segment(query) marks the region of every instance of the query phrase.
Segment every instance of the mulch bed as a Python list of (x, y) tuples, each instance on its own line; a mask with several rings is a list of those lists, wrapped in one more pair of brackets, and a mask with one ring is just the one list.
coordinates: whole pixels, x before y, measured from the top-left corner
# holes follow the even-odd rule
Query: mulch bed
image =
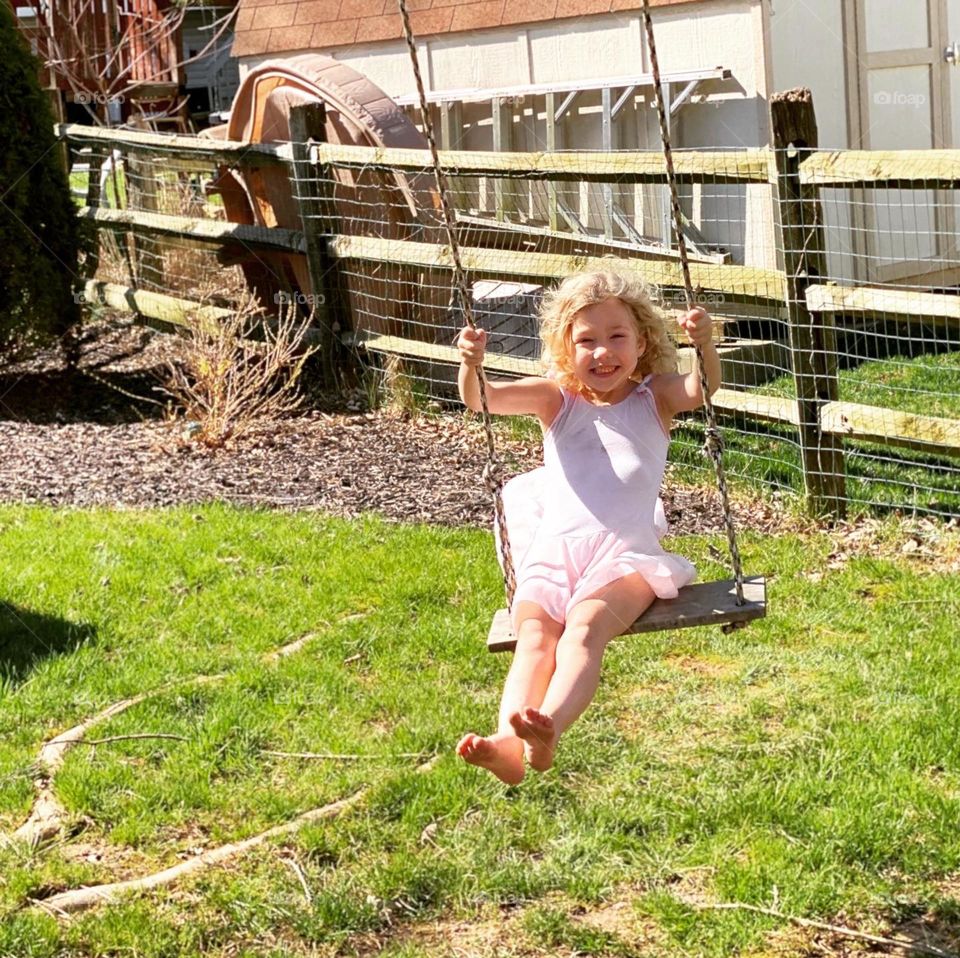
[[(113, 324), (86, 331), (80, 375), (67, 379), (56, 355), (43, 354), (0, 371), (0, 501), (73, 506), (149, 507), (219, 501), (248, 505), (319, 509), (346, 518), (372, 511), (390, 520), (489, 527), (492, 507), (481, 479), (486, 446), (480, 425), (456, 413), (407, 417), (385, 411), (363, 412), (359, 394), (346, 399), (351, 408), (332, 408), (328, 402), (300, 417), (258, 427), (226, 448), (210, 449), (185, 439), (180, 425), (165, 420), (158, 377), (173, 351), (172, 337), (128, 324)], [(717, 532), (724, 528), (717, 495), (704, 489), (668, 485), (664, 493), (665, 510), (673, 533)], [(501, 440), (498, 447), (507, 476), (537, 467), (541, 461), (539, 443)], [(778, 528), (780, 519), (768, 503), (753, 502), (737, 524), (766, 529)]]

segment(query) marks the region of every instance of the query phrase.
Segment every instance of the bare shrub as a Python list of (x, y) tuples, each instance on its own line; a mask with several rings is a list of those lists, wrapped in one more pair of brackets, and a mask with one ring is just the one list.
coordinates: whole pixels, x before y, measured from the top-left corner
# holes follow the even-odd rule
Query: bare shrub
[[(240, 266), (225, 267), (219, 262), (214, 252), (169, 242), (163, 246), (163, 292), (180, 298), (217, 305), (226, 305), (238, 302), (248, 287)], [(211, 284), (210, 277), (216, 275), (217, 283)]]
[(181, 409), (188, 424), (188, 437), (209, 447), (219, 447), (243, 434), (258, 422), (273, 421), (296, 410), (301, 404), (300, 380), (304, 365), (315, 349), (304, 345), (313, 316), (301, 317), (294, 306), (281, 305), (278, 318), (268, 317), (248, 292), (233, 311), (223, 318), (211, 319), (208, 311), (199, 308), (189, 319), (178, 361), (170, 362), (163, 388)]
[(416, 415), (417, 411), (417, 401), (413, 386), (413, 381), (407, 373), (404, 361), (399, 356), (389, 355), (386, 360), (384, 367), (384, 386), (387, 410), (392, 414), (408, 417)]
[[(161, 247), (162, 260), (159, 264), (165, 291), (180, 297), (197, 301), (207, 301), (212, 295), (218, 295), (222, 302), (233, 303), (247, 286), (240, 266), (225, 267), (220, 263), (216, 251), (198, 249), (194, 246), (166, 240)], [(207, 220), (225, 220), (224, 207), (207, 202), (203, 183), (213, 172), (198, 167), (197, 171), (189, 173), (168, 174), (156, 178), (161, 187), (157, 195), (157, 206), (160, 211), (167, 214)], [(210, 276), (216, 276), (215, 288), (211, 283)]]

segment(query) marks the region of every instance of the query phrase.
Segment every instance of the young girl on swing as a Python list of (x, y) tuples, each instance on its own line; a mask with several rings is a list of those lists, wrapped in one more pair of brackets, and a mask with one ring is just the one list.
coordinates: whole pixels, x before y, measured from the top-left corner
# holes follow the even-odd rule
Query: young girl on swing
[[(670, 425), (675, 414), (697, 408), (703, 400), (698, 370), (678, 375), (674, 345), (639, 279), (599, 270), (572, 276), (545, 297), (541, 311), (541, 335), (549, 378), (532, 377), (514, 381), (486, 381), (487, 406), (492, 414), (536, 415), (544, 431), (544, 459), (536, 501), (522, 501), (528, 475), (511, 480), (503, 491), (509, 531), (533, 512), (537, 524), (526, 542), (512, 542), (517, 586), (511, 610), (516, 649), (502, 695), (497, 732), (485, 737), (469, 732), (458, 742), (457, 753), (467, 762), (487, 769), (508, 785), (520, 782), (527, 763), (537, 771), (550, 769), (559, 737), (583, 712), (596, 693), (604, 648), (659, 597), (671, 598), (696, 575), (687, 559), (662, 551), (655, 521), (655, 509), (666, 461)], [(476, 369), (485, 356), (486, 332), (465, 327), (458, 337), (460, 396), (470, 410), (481, 409)], [(720, 384), (720, 361), (712, 340), (712, 320), (703, 309), (692, 309), (678, 321), (690, 340), (701, 347), (705, 372), (711, 395)]]

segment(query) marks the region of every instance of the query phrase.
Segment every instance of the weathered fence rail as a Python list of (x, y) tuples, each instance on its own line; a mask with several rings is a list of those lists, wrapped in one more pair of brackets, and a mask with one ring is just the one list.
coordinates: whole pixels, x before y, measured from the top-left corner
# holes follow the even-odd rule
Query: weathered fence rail
[(301, 232), (284, 228), (222, 222), (214, 220), (171, 215), (147, 211), (84, 207), (76, 212), (79, 219), (95, 223), (98, 228), (121, 232), (138, 232), (154, 236), (175, 238), (190, 243), (220, 247), (231, 241), (253, 248), (276, 250), (300, 254), (306, 252), (306, 240)]
[(955, 328), (960, 327), (960, 295), (936, 293), (865, 285), (854, 286), (832, 283), (827, 285), (813, 283), (805, 288), (805, 297), (808, 309), (813, 312), (844, 314), (850, 316), (893, 316), (907, 323), (916, 322), (929, 323)]
[[(337, 259), (382, 263), (394, 263), (432, 268), (452, 269), (453, 261), (449, 247), (411, 241), (386, 240), (375, 237), (335, 235), (327, 238), (328, 248)], [(745, 298), (782, 302), (785, 294), (785, 277), (781, 271), (734, 265), (690, 262), (691, 281), (704, 291), (722, 293)], [(515, 277), (560, 279), (574, 272), (611, 266), (609, 257), (528, 252), (516, 252), (511, 255), (510, 270)], [(503, 253), (498, 250), (464, 247), (460, 249), (462, 265), (468, 272), (486, 275), (502, 275), (504, 270)], [(679, 262), (647, 259), (643, 261), (643, 273), (649, 283), (659, 286), (682, 287), (683, 279)]]
[[(573, 152), (503, 153), (484, 151), (439, 151), (439, 157), (444, 170), (451, 176), (493, 176), (516, 179), (630, 184), (651, 183), (666, 184), (667, 176), (664, 158), (660, 152), (613, 153)], [(772, 182), (772, 152), (763, 148), (709, 152), (676, 150), (673, 154), (674, 171), (680, 182), (706, 182), (723, 185)], [(355, 170), (419, 172), (425, 168), (427, 156), (423, 151), (322, 143), (311, 147), (310, 160), (316, 165)]]
[(800, 180), (804, 185), (885, 188), (955, 189), (960, 181), (960, 150), (925, 150), (879, 151), (817, 151), (805, 157), (800, 166)]
[(212, 139), (191, 135), (161, 134), (142, 131), (95, 127), (77, 124), (59, 124), (54, 128), (58, 137), (77, 147), (90, 146), (106, 149), (149, 151), (175, 159), (216, 160), (231, 165), (253, 165), (262, 166), (292, 162), (292, 151), (289, 144), (247, 143)]

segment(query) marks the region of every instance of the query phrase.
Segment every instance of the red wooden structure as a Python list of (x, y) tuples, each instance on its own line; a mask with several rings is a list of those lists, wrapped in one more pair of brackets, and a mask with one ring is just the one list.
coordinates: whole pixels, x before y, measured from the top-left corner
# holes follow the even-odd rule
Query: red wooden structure
[(184, 7), (167, 0), (9, 0), (14, 7), (30, 6), (34, 16), (33, 23), (20, 19), (23, 30), (44, 65), (42, 80), (49, 89), (60, 89), (67, 102), (82, 103), (104, 120), (111, 105), (110, 118), (115, 122), (140, 115), (154, 119), (176, 107), (181, 81), (180, 29)]

